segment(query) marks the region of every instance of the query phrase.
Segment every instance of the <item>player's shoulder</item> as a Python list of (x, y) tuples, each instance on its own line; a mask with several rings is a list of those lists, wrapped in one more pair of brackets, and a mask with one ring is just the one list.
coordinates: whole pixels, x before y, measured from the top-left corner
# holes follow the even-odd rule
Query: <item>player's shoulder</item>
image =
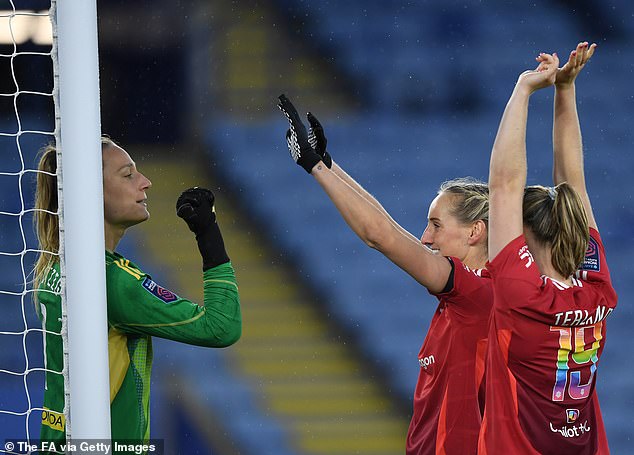
[(528, 269), (534, 263), (534, 259), (528, 247), (524, 234), (521, 234), (503, 247), (498, 254), (487, 262), (487, 268), (494, 276), (501, 272), (519, 268), (524, 269)]
[(585, 253), (583, 262), (579, 268), (580, 276), (583, 280), (583, 275), (588, 276), (582, 272), (601, 272), (602, 266), (602, 254), (604, 247), (600, 236), (597, 230), (590, 228), (590, 235), (587, 248)]
[(134, 262), (115, 252), (106, 252), (106, 268), (108, 273), (123, 274), (126, 276), (131, 276), (137, 280), (141, 280), (146, 275)]
[(454, 266), (454, 287), (453, 289), (454, 295), (461, 295), (465, 297), (480, 299), (482, 296), (486, 296), (490, 292), (492, 292), (492, 285), (491, 275), (487, 268), (473, 268), (465, 264), (456, 258), (452, 258)]
[(490, 273), (486, 267), (477, 268), (471, 267), (463, 263), (460, 259), (453, 257), (448, 258), (453, 265), (455, 274), (461, 274), (470, 278), (477, 279), (490, 279), (491, 277)]
[(39, 285), (40, 290), (51, 291), (55, 293), (61, 293), (61, 272), (60, 265), (59, 261), (55, 261), (46, 269), (43, 280)]

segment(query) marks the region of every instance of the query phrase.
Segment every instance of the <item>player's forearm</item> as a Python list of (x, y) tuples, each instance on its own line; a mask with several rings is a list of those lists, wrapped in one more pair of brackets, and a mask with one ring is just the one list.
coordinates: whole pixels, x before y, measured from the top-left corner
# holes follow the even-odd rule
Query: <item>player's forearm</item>
[(489, 191), (523, 192), (526, 181), (527, 168), (526, 153), (526, 126), (530, 93), (519, 85), (517, 85), (507, 104), (501, 120), (491, 154), (489, 174)]
[(355, 188), (334, 172), (324, 166), (316, 166), (311, 173), (326, 192), (337, 208), (346, 222), (363, 241), (383, 254), (395, 264), (432, 292), (440, 292), (445, 286), (451, 270), (449, 263), (446, 259), (433, 253), (389, 216), (379, 202), (356, 189), (361, 188), (357, 183)]
[(331, 169), (333, 173), (334, 173), (345, 182), (349, 185), (356, 190), (361, 193), (365, 192), (365, 191), (358, 182), (357, 182), (344, 170), (333, 160)]
[(242, 324), (239, 294), (234, 270), (231, 263), (225, 263), (207, 270), (203, 273), (204, 287), (205, 324), (204, 331), (206, 335), (203, 345), (211, 347), (225, 347), (235, 343), (241, 337)]
[(579, 192), (585, 192), (585, 182), (583, 168), (583, 162), (582, 139), (576, 103), (575, 84), (556, 86), (554, 106), (553, 139), (553, 178), (555, 185), (566, 181), (570, 184)]
[(588, 218), (589, 226), (596, 229), (597, 227), (586, 185), (584, 169), (582, 137), (576, 102), (576, 91), (574, 83), (564, 87), (556, 86), (553, 131), (553, 180), (555, 184), (566, 182), (572, 186), (581, 198)]
[(380, 249), (384, 237), (393, 231), (395, 223), (373, 197), (374, 204), (361, 193), (366, 193), (358, 184), (348, 177), (349, 181), (352, 180), (353, 184), (348, 183), (345, 178), (320, 163), (312, 171), (313, 176), (331, 199), (346, 222), (357, 235), (367, 244), (373, 248)]
[(517, 84), (508, 102), (502, 117), (491, 154), (489, 174), (489, 219), (488, 254), (491, 261), (503, 248), (510, 241), (522, 232), (522, 201), (527, 172), (525, 139), (526, 133), (526, 124), (528, 113), (528, 104), (530, 93), (523, 89)]
[(344, 170), (335, 162), (333, 161), (331, 170), (340, 178), (352, 188), (356, 191), (369, 203), (385, 216), (391, 220), (391, 217), (380, 203), (366, 190)]

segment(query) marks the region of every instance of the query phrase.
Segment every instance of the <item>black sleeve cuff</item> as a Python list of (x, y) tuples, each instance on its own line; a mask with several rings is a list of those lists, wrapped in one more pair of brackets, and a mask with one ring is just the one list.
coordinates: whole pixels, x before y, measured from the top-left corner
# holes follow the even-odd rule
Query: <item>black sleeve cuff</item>
[(446, 284), (442, 291), (441, 290), (440, 294), (444, 294), (449, 292), (453, 289), (454, 285), (454, 272), (455, 266), (451, 258), (447, 257), (447, 259), (450, 263), (451, 267), (450, 273)]

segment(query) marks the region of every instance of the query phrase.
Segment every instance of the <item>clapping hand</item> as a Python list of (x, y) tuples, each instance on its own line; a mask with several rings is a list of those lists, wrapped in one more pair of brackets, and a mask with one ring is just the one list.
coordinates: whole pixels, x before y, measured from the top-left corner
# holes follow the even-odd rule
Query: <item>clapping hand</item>
[(556, 76), (555, 84), (558, 86), (563, 86), (572, 85), (578, 75), (592, 56), (597, 46), (595, 43), (589, 45), (588, 42), (580, 42), (574, 50), (569, 54), (569, 59), (563, 67), (558, 69)]
[(286, 137), (287, 142), (291, 156), (297, 164), (301, 166), (310, 174), (313, 168), (318, 162), (323, 161), (329, 169), (332, 164), (331, 158), (326, 149), (327, 140), (324, 133), (323, 128), (317, 119), (312, 113), (308, 113), (307, 117), (310, 125), (308, 132), (294, 106), (286, 96), (282, 94), (279, 98), (278, 106), (288, 119), (290, 128), (287, 130)]
[(524, 71), (519, 77), (517, 84), (528, 89), (531, 93), (542, 88), (555, 84), (559, 61), (558, 57), (556, 53), (550, 54), (544, 53), (540, 53), (536, 59), (539, 63), (536, 69)]

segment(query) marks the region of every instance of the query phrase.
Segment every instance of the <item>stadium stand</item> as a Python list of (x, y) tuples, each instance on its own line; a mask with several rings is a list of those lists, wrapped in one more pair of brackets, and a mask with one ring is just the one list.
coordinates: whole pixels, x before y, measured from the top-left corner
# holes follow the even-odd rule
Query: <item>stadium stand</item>
[[(309, 57), (325, 58), (347, 83), (347, 93), (331, 105), (319, 97), (332, 87), (306, 85), (313, 67), (302, 61), (306, 68), (284, 89), (302, 110), (312, 109), (324, 125), (333, 157), (379, 199), (399, 223), (417, 236), (423, 232), (428, 205), (442, 180), (465, 174), (487, 179), (488, 156), (499, 118), (519, 69), (533, 66), (532, 56), (542, 50), (555, 49), (563, 57), (579, 38), (596, 39), (600, 49), (578, 83), (578, 96), (586, 153), (588, 183), (621, 305), (610, 319), (610, 340), (602, 358), (598, 387), (612, 453), (630, 453), (632, 442), (630, 409), (634, 402), (629, 390), (632, 370), (627, 336), (634, 321), (634, 313), (628, 305), (634, 294), (632, 271), (634, 210), (632, 192), (627, 187), (634, 164), (628, 152), (631, 147), (631, 47), (634, 31), (629, 0), (610, 0), (601, 18), (618, 29), (609, 39), (591, 35), (581, 19), (583, 11), (574, 11), (565, 2), (473, 1), (448, 2), (346, 1), (307, 2), (296, 0), (278, 0), (267, 3), (290, 25), (286, 38), (274, 40), (276, 50), (299, 43), (311, 50)], [(264, 101), (241, 118), (228, 115), (231, 99), (242, 103), (251, 98), (248, 78), (232, 85), (214, 82), (229, 93), (211, 100), (212, 115), (204, 136), (208, 160), (256, 223), (257, 228), (297, 270), (287, 280), (310, 286), (321, 298), (315, 311), (357, 343), (361, 359), (387, 378), (386, 393), (392, 393), (396, 402), (410, 403), (418, 369), (416, 357), (435, 306), (435, 300), (394, 265), (356, 239), (312, 179), (290, 161), (283, 135), (288, 126), (275, 107), (276, 82), (253, 84)], [(194, 453), (208, 453), (211, 439), (230, 452), (287, 455), (319, 452), (310, 439), (329, 439), (334, 427), (308, 420), (300, 422), (279, 411), (280, 402), (268, 398), (284, 396), (286, 384), (261, 392), (270, 378), (254, 376), (246, 367), (258, 353), (246, 335), (235, 351), (210, 353), (158, 341), (153, 404), (153, 432)], [(529, 183), (550, 182), (550, 161), (539, 161), (551, 148), (552, 96), (546, 93), (532, 102), (529, 124)], [(1, 378), (0, 408), (24, 410), (41, 402), (41, 377), (32, 374), (31, 396), (26, 396), (21, 378)], [(134, 246), (152, 241), (144, 234), (122, 246), (133, 257), (145, 257), (157, 280), (171, 278), (173, 271)], [(0, 257), (0, 290), (21, 288), (20, 263), (13, 257)], [(0, 216), (0, 243), (4, 251), (22, 247), (22, 236), (14, 218)], [(1, 363), (22, 369), (22, 338), (9, 336), (2, 340)], [(0, 211), (20, 209), (15, 177), (0, 177)], [(19, 327), (23, 325), (19, 299), (3, 297), (0, 327)], [(0, 416), (4, 434), (23, 434), (24, 420)], [(40, 364), (41, 340), (35, 335), (28, 338), (31, 366)], [(12, 169), (20, 163), (0, 141), (1, 161)], [(266, 35), (254, 34), (260, 42), (258, 58), (266, 59)], [(216, 44), (215, 56), (225, 53), (231, 43)], [(33, 312), (27, 313), (30, 327), (40, 326)], [(399, 426), (389, 429), (404, 439), (404, 430)], [(41, 144), (30, 143), (23, 150), (36, 150)], [(30, 427), (38, 428), (36, 414)], [(230, 37), (239, 41), (240, 30)], [(218, 72), (200, 74), (218, 77)], [(29, 230), (26, 242), (34, 240)]]
[[(520, 69), (534, 66), (533, 56), (543, 50), (555, 50), (563, 59), (578, 40), (592, 34), (582, 27), (581, 14), (565, 4), (508, 2), (440, 2), (306, 2), (287, 0), (276, 2), (293, 26), (291, 35), (327, 55), (347, 77), (357, 82), (355, 93), (362, 107), (359, 111), (321, 114), (319, 108), (298, 102), (299, 111), (312, 110), (324, 124), (332, 157), (379, 199), (399, 223), (418, 236), (424, 227), (428, 204), (442, 180), (466, 174), (486, 180), (489, 153), (501, 113)], [(353, 335), (374, 362), (387, 373), (393, 390), (410, 400), (418, 368), (416, 356), (435, 306), (434, 299), (385, 259), (365, 246), (352, 234), (316, 184), (288, 158), (283, 136), (287, 127), (282, 118), (256, 122), (227, 121), (217, 115), (208, 129), (209, 156), (277, 244), (294, 257), (305, 280), (328, 295), (329, 310)], [(621, 48), (631, 41), (631, 30), (625, 39), (598, 40), (599, 50), (577, 85), (586, 156), (588, 183), (621, 302), (626, 302), (633, 288), (625, 279), (631, 268), (631, 195), (623, 189), (632, 165), (623, 152), (632, 141), (627, 106), (631, 68)], [(610, 324), (610, 344), (603, 358), (599, 391), (612, 448), (618, 453), (630, 444), (628, 411), (631, 401), (618, 398), (625, 385), (615, 366), (626, 353), (623, 338), (634, 314), (622, 303)], [(527, 141), (529, 150), (529, 183), (551, 182), (552, 92), (532, 100)], [(288, 87), (289, 97), (301, 96), (301, 88)], [(271, 110), (275, 110), (275, 94), (271, 94)]]

